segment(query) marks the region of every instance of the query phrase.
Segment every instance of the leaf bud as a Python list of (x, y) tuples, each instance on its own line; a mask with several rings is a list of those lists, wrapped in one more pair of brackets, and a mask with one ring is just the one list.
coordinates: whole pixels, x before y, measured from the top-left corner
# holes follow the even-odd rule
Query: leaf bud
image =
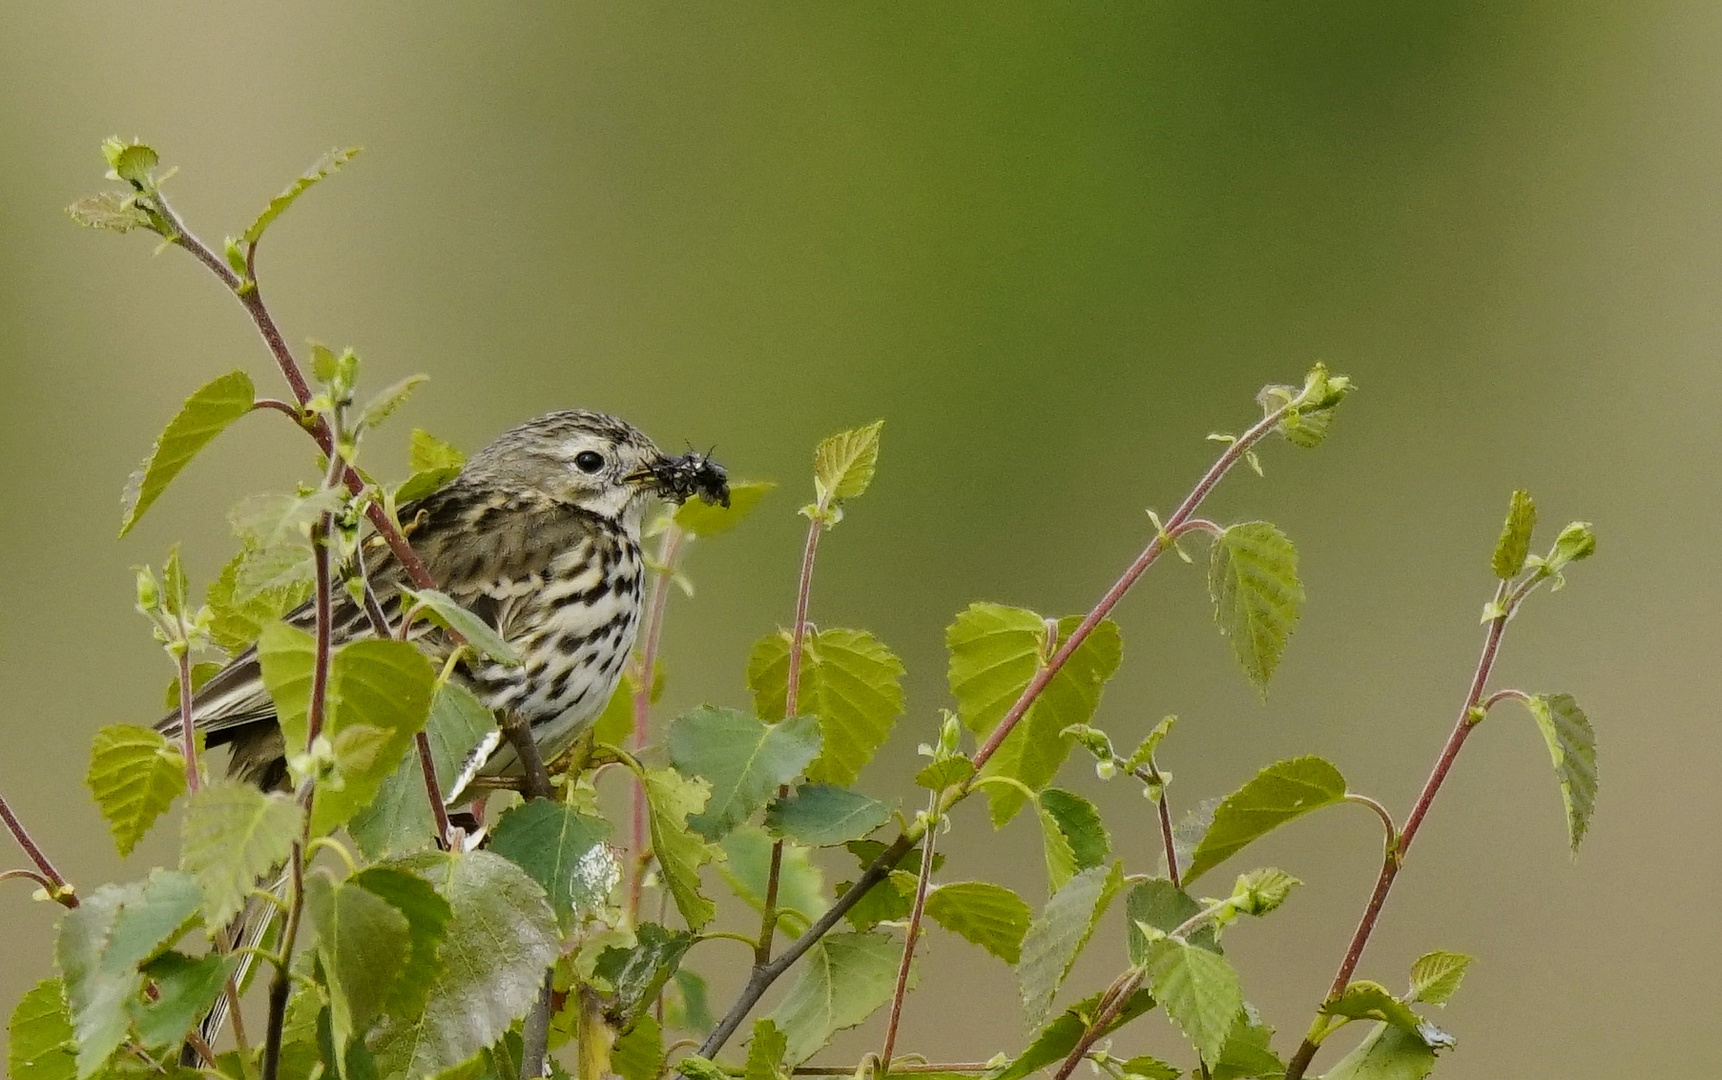
[(147, 566), (135, 567), (136, 578), (137, 608), (144, 613), (154, 612), (160, 605), (162, 598), (161, 590), (152, 569)]
[(1595, 553), (1596, 541), (1593, 525), (1588, 522), (1572, 522), (1559, 534), (1545, 564), (1548, 573), (1557, 573), (1567, 564), (1585, 559)]
[(1097, 759), (1095, 765), (1096, 776), (1103, 781), (1108, 781), (1116, 775), (1117, 767), (1114, 760), (1108, 759)]

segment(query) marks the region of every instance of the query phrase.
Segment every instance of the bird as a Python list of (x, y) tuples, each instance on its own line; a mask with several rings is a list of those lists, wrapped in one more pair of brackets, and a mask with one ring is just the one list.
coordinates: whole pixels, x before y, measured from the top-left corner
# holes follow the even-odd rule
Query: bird
[[(469, 459), (456, 477), (438, 490), (397, 510), (410, 542), (439, 589), (490, 625), (521, 656), (520, 665), (470, 658), (456, 674), (488, 709), (513, 712), (526, 722), (545, 761), (555, 760), (597, 717), (608, 703), (632, 649), (641, 620), (644, 567), (640, 536), (644, 511), (654, 498), (679, 504), (692, 496), (728, 506), (727, 473), (705, 453), (665, 454), (637, 428), (610, 414), (581, 410), (556, 411), (510, 429)], [(229, 746), (228, 776), (270, 790), (289, 786), (285, 747), (255, 647), (236, 656), (197, 690), (192, 699), (192, 724), (210, 747)], [(377, 542), (378, 558), (365, 572), (384, 615), (397, 626), (404, 587), (413, 584), (387, 547)], [(364, 605), (337, 589), (329, 629), (335, 645), (376, 634)], [(522, 768), (512, 745), (503, 739), (474, 770), (481, 776), (516, 776)], [(315, 622), (314, 604), (308, 601), (284, 616), (287, 623), (309, 629)], [(165, 735), (180, 735), (182, 719), (176, 710), (154, 726)]]

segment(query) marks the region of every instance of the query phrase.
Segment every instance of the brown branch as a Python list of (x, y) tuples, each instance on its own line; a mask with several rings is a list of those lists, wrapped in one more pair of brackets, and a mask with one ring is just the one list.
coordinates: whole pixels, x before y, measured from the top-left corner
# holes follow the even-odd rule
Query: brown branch
[(931, 795), (928, 826), (924, 835), (922, 855), (915, 896), (906, 933), (906, 938), (893, 995), (887, 1028), (880, 1057), (880, 1078), (887, 1076), (890, 1071), (915, 948), (924, 912), (934, 860), (935, 839), (938, 828), (938, 808), (939, 792)]
[(22, 873), (41, 883), (50, 897), (68, 909), (76, 908), (79, 903), (74, 891), (37, 844), (2, 796), (0, 796), (0, 816), (15, 839), (40, 872), (40, 876), (26, 871)]

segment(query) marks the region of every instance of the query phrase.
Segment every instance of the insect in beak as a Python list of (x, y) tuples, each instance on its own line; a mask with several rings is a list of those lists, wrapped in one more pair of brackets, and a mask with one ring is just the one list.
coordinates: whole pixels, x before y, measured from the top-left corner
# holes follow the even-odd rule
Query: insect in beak
[(626, 477), (629, 482), (654, 485), (656, 495), (679, 504), (696, 495), (708, 504), (720, 504), (727, 508), (731, 503), (726, 471), (707, 455), (691, 450), (677, 457), (664, 455)]

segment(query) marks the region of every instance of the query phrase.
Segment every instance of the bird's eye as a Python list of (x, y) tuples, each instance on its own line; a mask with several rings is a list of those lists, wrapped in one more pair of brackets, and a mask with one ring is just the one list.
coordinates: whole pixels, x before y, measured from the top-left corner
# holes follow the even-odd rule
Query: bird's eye
[(605, 463), (602, 455), (594, 451), (589, 450), (578, 453), (574, 459), (574, 463), (579, 470), (588, 474), (595, 474), (603, 468)]

